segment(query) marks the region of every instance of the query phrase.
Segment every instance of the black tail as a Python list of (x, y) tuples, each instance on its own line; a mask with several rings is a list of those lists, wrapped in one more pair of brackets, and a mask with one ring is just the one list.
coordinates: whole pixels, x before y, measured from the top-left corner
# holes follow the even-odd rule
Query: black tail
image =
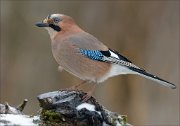
[(142, 69), (138, 69), (133, 67), (129, 67), (129, 69), (135, 72), (139, 75), (144, 77), (148, 79), (150, 79), (157, 82), (162, 85), (163, 85), (172, 89), (176, 89), (176, 85), (167, 81), (156, 76), (149, 73)]

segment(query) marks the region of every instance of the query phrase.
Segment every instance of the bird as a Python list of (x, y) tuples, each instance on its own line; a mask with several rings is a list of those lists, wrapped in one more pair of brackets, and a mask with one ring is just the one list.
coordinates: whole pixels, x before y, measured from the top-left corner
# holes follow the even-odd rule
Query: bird
[(71, 17), (67, 15), (63, 14), (50, 14), (43, 20), (35, 24), (36, 26), (46, 28), (50, 36), (51, 42), (52, 53), (59, 66), (58, 68), (61, 70), (64, 70), (68, 72), (81, 79), (83, 81), (78, 85), (80, 85), (86, 82), (91, 82), (97, 84), (101, 83), (111, 77), (124, 74), (132, 74), (139, 75), (146, 78), (154, 81), (169, 88), (174, 89), (176, 88), (176, 85), (150, 73), (134, 64), (127, 58), (118, 52), (114, 50), (109, 48), (94, 36), (85, 31), (76, 24), (75, 20)]

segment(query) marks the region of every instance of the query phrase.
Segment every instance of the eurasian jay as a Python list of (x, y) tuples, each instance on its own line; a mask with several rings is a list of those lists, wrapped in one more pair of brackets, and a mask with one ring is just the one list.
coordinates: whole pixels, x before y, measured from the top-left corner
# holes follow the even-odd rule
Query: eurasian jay
[(51, 39), (52, 51), (53, 55), (55, 59), (59, 65), (59, 69), (63, 69), (85, 81), (89, 81), (91, 82), (98, 83), (102, 82), (111, 77), (122, 74), (136, 74), (146, 78), (150, 79), (170, 88), (175, 89), (176, 87), (175, 85), (167, 81), (160, 78), (149, 73), (143, 69), (135, 65), (129, 60), (125, 57), (116, 51), (109, 48), (92, 35), (86, 32), (79, 27), (71, 17), (63, 14), (52, 14), (47, 16), (43, 21), (36, 24), (39, 27), (44, 27), (47, 29)]

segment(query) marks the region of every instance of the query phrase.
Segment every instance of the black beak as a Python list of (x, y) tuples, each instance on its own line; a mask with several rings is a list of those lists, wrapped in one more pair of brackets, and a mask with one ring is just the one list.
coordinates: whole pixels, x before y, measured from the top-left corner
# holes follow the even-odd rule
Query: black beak
[(41, 27), (49, 27), (49, 24), (47, 23), (39, 22), (35, 24), (36, 26)]

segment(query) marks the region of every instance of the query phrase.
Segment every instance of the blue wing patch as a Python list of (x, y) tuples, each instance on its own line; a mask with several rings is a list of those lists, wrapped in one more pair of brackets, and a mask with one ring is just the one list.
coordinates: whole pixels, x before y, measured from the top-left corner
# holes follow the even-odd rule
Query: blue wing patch
[(98, 50), (88, 50), (80, 49), (80, 52), (84, 55), (93, 60), (98, 60), (99, 61), (103, 59), (103, 54)]

